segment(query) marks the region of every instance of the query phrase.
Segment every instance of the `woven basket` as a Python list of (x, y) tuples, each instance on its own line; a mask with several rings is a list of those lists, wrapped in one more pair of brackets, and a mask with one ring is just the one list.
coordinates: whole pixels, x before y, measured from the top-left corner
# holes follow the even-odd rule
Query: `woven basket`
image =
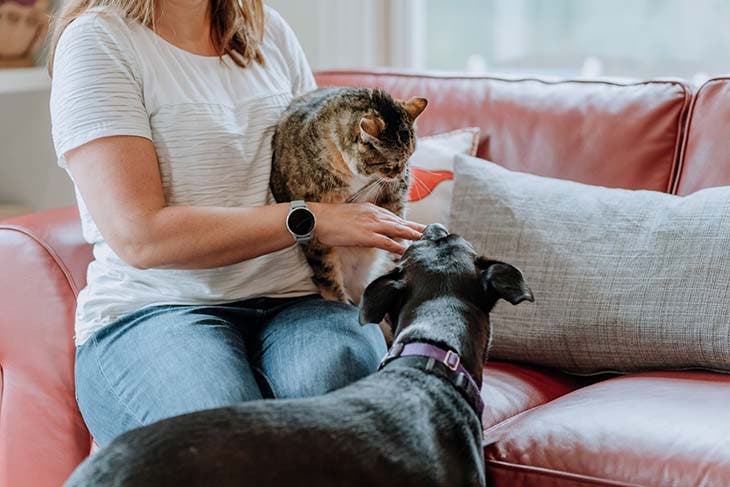
[(49, 14), (49, 0), (0, 0), (0, 67), (9, 67), (32, 66), (36, 55), (42, 46), (48, 30)]

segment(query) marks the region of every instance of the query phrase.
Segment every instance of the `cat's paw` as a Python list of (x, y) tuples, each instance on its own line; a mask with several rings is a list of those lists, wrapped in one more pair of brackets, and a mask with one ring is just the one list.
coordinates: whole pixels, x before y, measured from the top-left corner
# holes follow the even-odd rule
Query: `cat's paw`
[(339, 290), (325, 289), (320, 289), (320, 293), (322, 297), (326, 300), (346, 303), (350, 303), (352, 301), (347, 294)]

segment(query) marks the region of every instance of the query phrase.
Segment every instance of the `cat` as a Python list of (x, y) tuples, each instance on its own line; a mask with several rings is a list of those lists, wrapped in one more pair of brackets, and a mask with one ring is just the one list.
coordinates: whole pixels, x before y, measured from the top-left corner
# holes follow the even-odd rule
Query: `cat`
[[(383, 90), (364, 88), (322, 88), (294, 99), (283, 115), (273, 137), (273, 160), (270, 184), (276, 202), (302, 201), (336, 203), (371, 202), (404, 218), (409, 178), (407, 162), (415, 149), (416, 139), (414, 123), (426, 107), (427, 99), (418, 97), (399, 102)], [(301, 245), (313, 273), (312, 279), (325, 299), (357, 304), (380, 255), (375, 249), (348, 247), (331, 248), (315, 239)]]

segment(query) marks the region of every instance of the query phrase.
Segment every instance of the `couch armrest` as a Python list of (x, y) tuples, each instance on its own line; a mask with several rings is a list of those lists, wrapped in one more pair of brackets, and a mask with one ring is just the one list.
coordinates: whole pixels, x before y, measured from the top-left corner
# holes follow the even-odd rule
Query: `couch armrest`
[(90, 437), (77, 408), (74, 396), (74, 357), (73, 326), (76, 296), (85, 283), (86, 268), (92, 258), (91, 247), (83, 241), (78, 214), (74, 207), (10, 219), (0, 223), (0, 370), (2, 374), (0, 385), (0, 487), (23, 486), (59, 486), (90, 450)]

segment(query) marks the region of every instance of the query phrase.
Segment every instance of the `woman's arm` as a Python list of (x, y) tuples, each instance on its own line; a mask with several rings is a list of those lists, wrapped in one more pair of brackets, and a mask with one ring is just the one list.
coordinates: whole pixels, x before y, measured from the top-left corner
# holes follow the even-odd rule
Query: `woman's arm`
[[(155, 150), (151, 141), (143, 137), (115, 136), (97, 139), (68, 152), (66, 156), (69, 169), (84, 201), (103, 237), (121, 259), (136, 268), (164, 268), (197, 269), (229, 265), (291, 246), (294, 241), (284, 226), (289, 207), (286, 203), (259, 207), (241, 208), (166, 206)], [(369, 204), (351, 205), (312, 204), (309, 205), (317, 218), (316, 238), (328, 245), (375, 247), (402, 254), (403, 246), (392, 239), (418, 239), (424, 226), (403, 220), (384, 209)]]

